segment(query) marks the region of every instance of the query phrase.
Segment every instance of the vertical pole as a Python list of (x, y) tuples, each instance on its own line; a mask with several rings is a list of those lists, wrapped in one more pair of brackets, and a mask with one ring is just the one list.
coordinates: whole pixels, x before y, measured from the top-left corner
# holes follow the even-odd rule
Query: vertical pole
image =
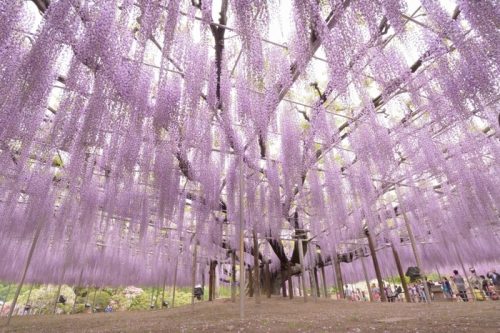
[(391, 247), (396, 264), (401, 281), (404, 292), (406, 302), (410, 303), (411, 299), (403, 270), (398, 253), (393, 243), (391, 241)]
[(386, 302), (387, 300), (384, 288), (384, 285), (376, 253), (374, 242), (370, 232), (369, 231), (368, 227), (366, 227), (365, 232), (365, 234), (368, 240), (368, 243), (374, 267), (380, 292), (381, 300), (382, 302)]
[(299, 241), (299, 258), (300, 264), (301, 276), (300, 280), (301, 280), (304, 302), (307, 302), (307, 295), (305, 283), (305, 272), (304, 261), (303, 244), (303, 240), (299, 238), (298, 243)]
[(36, 246), (38, 241), (42, 226), (42, 222), (39, 222), (35, 231), (34, 237), (31, 245), (25, 265), (22, 275), (20, 283), (19, 283), (14, 296), (8, 316), (6, 326), (10, 325), (11, 318), (13, 314), (21, 289), (24, 283), (25, 278)]
[(240, 221), (239, 244), (240, 250), (239, 254), (240, 258), (240, 318), (242, 321), (244, 318), (245, 284), (245, 274), (244, 251), (244, 225), (243, 202), (243, 152), (240, 158), (240, 163), (239, 186), (239, 217)]
[(232, 302), (236, 302), (236, 256), (235, 250), (231, 250), (231, 298)]
[(367, 272), (364, 260), (364, 252), (363, 254), (360, 258), (360, 259), (362, 266), (363, 272), (365, 279), (369, 296), (370, 303), (371, 302), (373, 302), (373, 296), (370, 283)]
[[(406, 215), (406, 211), (402, 204), (402, 197), (399, 190), (399, 186), (395, 185), (395, 189), (398, 199), (400, 208), (401, 206), (401, 211), (410, 240), (413, 253), (415, 258), (416, 264), (421, 274), (424, 276), (426, 275), (423, 272), (419, 253), (416, 245), (416, 241), (410, 224)], [(427, 302), (430, 303), (431, 301), (430, 292), (426, 281), (424, 281), (424, 289), (426, 296)]]
[(261, 278), (260, 280), (259, 258), (259, 246), (258, 242), (257, 233), (255, 229), (253, 231), (253, 242), (254, 254), (253, 252), (254, 258), (254, 288), (255, 300), (257, 304), (260, 304), (260, 284)]
[(174, 271), (174, 277), (172, 290), (172, 294), (171, 307), (173, 308), (175, 305), (176, 284), (177, 282), (178, 264), (178, 257), (176, 257)]
[(192, 310), (194, 310), (194, 306), (195, 298), (194, 292), (196, 280), (196, 272), (197, 250), (198, 246), (197, 243), (197, 239), (195, 239), (194, 244), (193, 258), (192, 269), (192, 293), (191, 302)]

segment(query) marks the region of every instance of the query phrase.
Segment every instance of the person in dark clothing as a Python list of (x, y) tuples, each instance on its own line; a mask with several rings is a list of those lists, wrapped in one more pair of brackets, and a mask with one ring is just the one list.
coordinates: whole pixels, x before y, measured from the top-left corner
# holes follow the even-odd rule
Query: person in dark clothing
[(454, 270), (453, 273), (454, 273), (453, 280), (458, 289), (459, 295), (462, 299), (464, 302), (468, 302), (468, 298), (465, 285), (465, 282), (463, 278), (458, 272), (458, 270)]

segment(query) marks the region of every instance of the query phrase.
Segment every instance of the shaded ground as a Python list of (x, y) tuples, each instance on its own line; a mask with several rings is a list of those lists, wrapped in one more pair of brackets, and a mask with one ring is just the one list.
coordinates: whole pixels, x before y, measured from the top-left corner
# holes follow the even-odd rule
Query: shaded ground
[[(253, 299), (247, 300), (245, 321), (239, 321), (239, 305), (226, 300), (219, 300), (212, 304), (208, 302), (196, 304), (194, 310), (189, 306), (166, 310), (69, 315), (26, 316), (13, 318), (9, 327), (0, 331), (7, 332), (228, 332), (377, 332), (500, 332), (500, 301), (461, 303), (406, 304), (402, 303), (370, 303), (326, 300), (304, 303), (302, 299), (291, 300), (276, 297), (271, 299), (262, 299), (262, 304), (256, 305)], [(6, 319), (2, 317), (0, 325), (5, 325)]]

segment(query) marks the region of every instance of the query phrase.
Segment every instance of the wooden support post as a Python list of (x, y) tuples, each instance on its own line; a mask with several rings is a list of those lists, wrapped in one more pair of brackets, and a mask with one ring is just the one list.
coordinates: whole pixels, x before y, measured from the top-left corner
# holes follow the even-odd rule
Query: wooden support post
[(298, 240), (299, 244), (299, 248), (298, 246), (299, 252), (299, 259), (301, 274), (300, 278), (302, 287), (304, 302), (307, 302), (307, 295), (305, 283), (305, 273), (304, 260), (303, 245), (303, 241), (304, 240), (300, 239)]
[[(401, 209), (401, 213), (410, 239), (412, 250), (415, 258), (416, 264), (422, 276), (425, 276), (424, 271), (423, 273), (422, 266), (420, 256), (416, 245), (416, 241), (410, 224), (408, 219), (406, 215), (406, 210), (403, 206), (402, 201), (402, 197), (399, 191), (399, 187), (395, 184), (395, 189), (397, 197), (398, 197), (399, 205)], [(427, 302), (430, 303), (431, 301), (431, 297), (427, 282), (425, 278), (423, 284)]]
[(232, 302), (236, 302), (236, 261), (235, 256), (236, 258), (235, 250), (232, 250), (231, 253), (231, 298)]
[(328, 290), (326, 280), (324, 265), (323, 264), (320, 268), (321, 272), (321, 278), (323, 286), (324, 297), (327, 298), (329, 298), (328, 294)]
[(175, 303), (176, 285), (177, 281), (178, 265), (178, 256), (177, 256), (175, 261), (174, 274), (173, 285), (172, 290), (172, 294), (171, 307), (173, 308), (175, 307)]
[(373, 302), (373, 294), (371, 288), (370, 282), (368, 276), (364, 260), (364, 256), (361, 256), (360, 259), (362, 266), (364, 276), (367, 287), (370, 302)]
[(270, 267), (269, 269), (270, 262), (271, 261), (267, 260), (265, 262), (265, 278), (266, 288), (267, 298), (271, 298), (272, 291), (271, 280)]
[(197, 250), (198, 246), (197, 241), (195, 238), (194, 245), (193, 255), (192, 270), (192, 275), (191, 294), (192, 292), (191, 302), (192, 310), (194, 310), (195, 297), (194, 292), (196, 281), (196, 277), (197, 257)]
[(260, 280), (259, 253), (259, 249), (258, 238), (256, 230), (254, 228), (253, 233), (253, 244), (254, 252), (253, 250), (254, 262), (254, 290), (255, 300), (257, 304), (260, 304), (260, 286), (261, 278)]
[(39, 222), (35, 231), (34, 237), (29, 251), (20, 281), (15, 294), (10, 308), (6, 325), (7, 326), (10, 324), (11, 318), (13, 314), (21, 289), (24, 283), (27, 272), (35, 249), (38, 241), (42, 226), (42, 222)]
[(368, 240), (368, 243), (374, 267), (380, 292), (381, 300), (382, 302), (386, 302), (387, 298), (385, 292), (384, 285), (376, 253), (374, 242), (371, 234), (369, 231), (368, 227), (366, 227), (365, 232), (365, 234)]
[(400, 260), (399, 255), (393, 243), (391, 241), (391, 247), (395, 261), (398, 271), (399, 276), (402, 284), (402, 289), (403, 287), (406, 302), (411, 303), (411, 299), (406, 280)]

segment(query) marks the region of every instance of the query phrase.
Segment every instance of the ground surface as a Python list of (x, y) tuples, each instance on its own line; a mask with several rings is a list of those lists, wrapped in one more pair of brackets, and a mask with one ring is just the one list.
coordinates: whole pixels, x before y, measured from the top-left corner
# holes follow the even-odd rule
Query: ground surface
[[(315, 302), (311, 300), (305, 304), (302, 299), (291, 300), (276, 297), (271, 299), (263, 299), (261, 305), (256, 305), (253, 299), (247, 300), (245, 320), (239, 321), (239, 304), (224, 300), (219, 300), (214, 303), (205, 302), (196, 304), (194, 310), (189, 306), (166, 310), (68, 315), (15, 317), (8, 328), (0, 329), (4, 332), (239, 332), (397, 332), (500, 332), (500, 301), (461, 303), (434, 303), (430, 305), (422, 304), (388, 303), (389, 304), (322, 300)], [(1, 318), (0, 326), (5, 326), (6, 318)]]

